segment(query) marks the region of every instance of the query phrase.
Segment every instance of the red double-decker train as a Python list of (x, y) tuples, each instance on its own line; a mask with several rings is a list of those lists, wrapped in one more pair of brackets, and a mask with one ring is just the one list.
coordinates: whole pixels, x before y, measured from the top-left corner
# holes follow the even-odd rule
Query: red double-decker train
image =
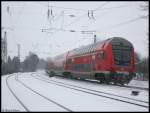
[(135, 74), (135, 66), (134, 49), (133, 45), (127, 40), (123, 38), (118, 37), (114, 37), (106, 40), (89, 45), (69, 51), (65, 53), (55, 57), (53, 60), (49, 61), (47, 71), (48, 72), (50, 76), (59, 75), (71, 78), (91, 79), (95, 79), (98, 80), (103, 83), (110, 83), (110, 82), (122, 84), (129, 83), (129, 82)]

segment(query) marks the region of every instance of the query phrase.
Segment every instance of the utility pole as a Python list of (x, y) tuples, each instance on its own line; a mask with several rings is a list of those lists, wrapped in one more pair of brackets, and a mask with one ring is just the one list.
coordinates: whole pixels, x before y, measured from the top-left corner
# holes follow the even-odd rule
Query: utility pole
[(4, 39), (2, 39), (2, 59), (6, 64), (7, 60), (7, 32), (5, 30), (4, 35)]
[(20, 44), (17, 44), (18, 50), (18, 56), (20, 62)]
[(98, 42), (97, 41), (96, 38), (96, 34), (94, 34), (94, 43)]
[[(92, 35), (92, 38), (93, 38), (93, 34), (94, 34), (94, 43), (96, 43), (96, 36), (95, 33), (96, 31), (90, 31), (90, 30), (87, 30), (87, 31), (81, 31), (82, 34), (91, 34)], [(93, 40), (93, 39), (92, 39)], [(92, 43), (93, 43), (93, 42)]]

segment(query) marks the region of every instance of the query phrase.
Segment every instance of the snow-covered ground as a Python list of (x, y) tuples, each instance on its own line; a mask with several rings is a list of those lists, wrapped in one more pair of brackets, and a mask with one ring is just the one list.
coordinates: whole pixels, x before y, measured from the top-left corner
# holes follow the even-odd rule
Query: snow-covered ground
[[(103, 91), (107, 93), (110, 93), (126, 97), (129, 97), (135, 99), (147, 101), (149, 100), (149, 95), (148, 91), (144, 90), (129, 88), (124, 87), (114, 86), (103, 84), (95, 84), (82, 81), (68, 79), (64, 78), (54, 77), (49, 78), (48, 76), (42, 76), (44, 75), (48, 75), (43, 71), (38, 71), (39, 74), (38, 75), (47, 79), (56, 80), (60, 82), (62, 82), (62, 79), (64, 83), (72, 84), (73, 85), (80, 86), (82, 87), (91, 89), (99, 91)], [(133, 86), (145, 88), (148, 88), (148, 81), (140, 81), (133, 80), (127, 85), (129, 86)], [(139, 95), (137, 96), (135, 96), (131, 95), (132, 90), (133, 91), (139, 91)], [(139, 85), (138, 83), (139, 82)]]
[(134, 80), (133, 80), (127, 85), (132, 86), (133, 86), (145, 88), (149, 88), (149, 82), (147, 81)]
[[(2, 100), (2, 106), (1, 110), (4, 111), (17, 111), (22, 110), (20, 111), (25, 111), (25, 110), (16, 99), (9, 90), (6, 84), (6, 77), (10, 75), (5, 75), (7, 76), (2, 76), (1, 78), (2, 84), (1, 82), (2, 93), (1, 97), (2, 96), (1, 98)], [(10, 84), (15, 84), (13, 82)]]
[[(74, 111), (148, 111), (148, 108), (143, 107), (110, 99), (98, 96), (97, 96), (83, 92), (74, 90), (64, 87), (63, 87), (53, 84), (39, 80), (31, 76), (31, 73), (20, 73), (16, 74), (12, 74), (12, 77), (11, 75), (2, 76), (2, 107), (2, 111), (25, 111), (25, 110), (12, 94), (9, 90), (6, 84), (6, 78), (9, 76), (8, 83), (9, 83), (11, 88), (14, 92), (16, 95), (29, 110), (30, 111), (65, 111), (69, 110)], [(140, 92), (138, 96), (132, 96), (131, 93), (132, 89), (119, 87), (115, 86), (111, 86), (99, 84), (94, 84), (86, 82), (73, 80), (62, 78), (54, 77), (50, 78), (46, 75), (44, 71), (38, 71), (34, 73), (33, 74), (32, 72), (33, 76), (40, 77), (48, 81), (53, 80), (61, 82), (68, 84), (74, 85), (90, 89), (104, 92), (122, 96), (130, 98), (139, 100), (146, 101), (148, 102), (149, 98), (149, 96), (148, 91), (143, 90), (139, 90), (139, 93)], [(67, 110), (62, 107), (57, 105), (58, 104), (64, 106)], [(40, 94), (34, 93), (36, 92), (31, 91), (31, 89), (39, 93)], [(44, 98), (47, 98), (53, 101), (49, 101)], [(23, 86), (24, 83), (27, 87)], [(138, 84), (137, 82), (136, 80), (136, 84)], [(39, 95), (43, 95), (43, 97), (41, 96)], [(30, 89), (26, 88), (29, 87)], [(20, 83), (22, 82), (23, 84)]]

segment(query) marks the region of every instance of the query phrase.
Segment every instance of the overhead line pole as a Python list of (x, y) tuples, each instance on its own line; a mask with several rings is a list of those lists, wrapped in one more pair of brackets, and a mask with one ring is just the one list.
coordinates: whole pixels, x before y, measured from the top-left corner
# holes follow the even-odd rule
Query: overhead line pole
[(18, 57), (20, 61), (20, 44), (17, 44), (18, 50)]

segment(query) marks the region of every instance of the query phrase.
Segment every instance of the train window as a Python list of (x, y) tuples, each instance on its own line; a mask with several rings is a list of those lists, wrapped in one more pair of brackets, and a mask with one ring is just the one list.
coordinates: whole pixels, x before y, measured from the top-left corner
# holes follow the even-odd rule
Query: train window
[(131, 62), (132, 51), (132, 47), (124, 45), (120, 44), (122, 45), (113, 45), (113, 51), (115, 63), (118, 65), (122, 65), (126, 66), (130, 64)]
[(90, 71), (91, 69), (91, 65), (89, 64), (84, 64), (84, 70), (86, 71)]

